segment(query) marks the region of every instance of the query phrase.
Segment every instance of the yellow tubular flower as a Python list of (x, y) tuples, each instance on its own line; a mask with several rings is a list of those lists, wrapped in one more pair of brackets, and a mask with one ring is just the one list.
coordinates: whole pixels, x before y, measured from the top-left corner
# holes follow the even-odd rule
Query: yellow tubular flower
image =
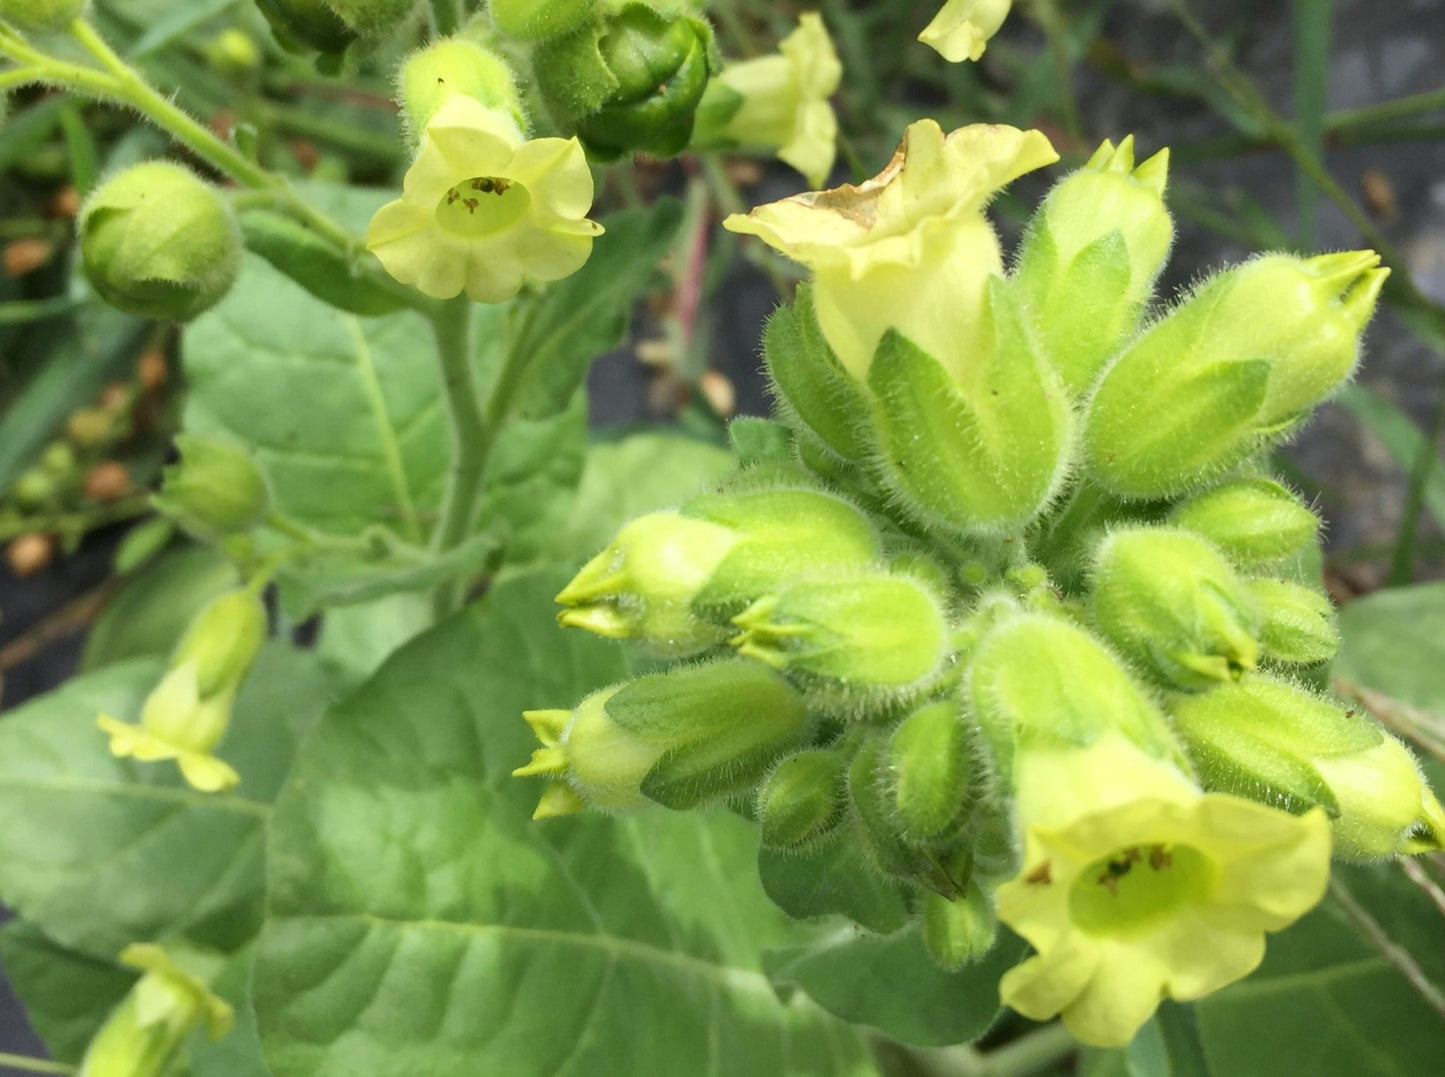
[(917, 40), (932, 47), (949, 62), (976, 61), (983, 55), (988, 41), (996, 34), (1010, 11), (1012, 0), (947, 0), (942, 9), (919, 36)]
[(754, 209), (749, 215), (731, 215), (723, 224), (732, 231), (755, 235), (814, 272), (814, 303), (822, 332), (846, 369), (864, 379), (876, 348), (887, 329), (894, 327), (956, 374), (966, 366), (986, 304), (988, 279), (1004, 271), (997, 237), (981, 211), (993, 194), (1016, 177), (1058, 159), (1043, 133), (993, 125), (974, 125), (946, 135), (935, 121), (912, 123), (892, 161), (879, 175), (861, 185), (807, 193)]
[(487, 108), (474, 99), (460, 94), (449, 97), (428, 121), (416, 157), (404, 180), (402, 197), (380, 208), (371, 221), (366, 243), (394, 278), (440, 300), (465, 292), (477, 302), (498, 303), (516, 295), (526, 281), (549, 282), (571, 275), (586, 262), (601, 225), (585, 218), (593, 199), (593, 182), (582, 147), (576, 139), (525, 139), (512, 116), (504, 110)]
[(804, 175), (810, 184), (818, 186), (825, 182), (835, 160), (838, 120), (828, 99), (839, 88), (843, 67), (819, 14), (809, 12), (800, 16), (798, 28), (780, 43), (780, 53), (730, 65), (715, 80), (721, 89), (741, 96), (741, 105), (717, 133), (718, 138), (743, 144), (776, 147), (778, 157)]
[(1322, 899), (1329, 875), (1330, 825), (1319, 808), (1299, 817), (1235, 796), (1203, 793), (1174, 766), (1149, 756), (1119, 734), (1109, 732), (1085, 748), (1027, 747), (1017, 754), (1014, 771), (1024, 852), (1021, 875), (997, 890), (997, 915), (1038, 951), (1002, 978), (1003, 1001), (1027, 1017), (1044, 1021), (1058, 1015), (1079, 1040), (1098, 1046), (1124, 1046), (1164, 999), (1196, 1000), (1249, 974), (1263, 960), (1265, 932), (1282, 930)]

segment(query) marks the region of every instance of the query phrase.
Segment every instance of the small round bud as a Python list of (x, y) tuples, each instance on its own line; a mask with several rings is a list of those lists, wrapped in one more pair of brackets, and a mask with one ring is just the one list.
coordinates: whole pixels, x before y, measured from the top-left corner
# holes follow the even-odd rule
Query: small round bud
[(69, 416), (66, 423), (66, 437), (77, 447), (83, 449), (99, 448), (121, 437), (123, 424), (117, 421), (117, 416), (102, 408), (89, 407), (78, 409)]
[(41, 456), (40, 467), (45, 473), (58, 481), (65, 482), (74, 478), (78, 468), (78, 461), (75, 451), (68, 442), (56, 440), (47, 445)]
[(1340, 647), (1340, 639), (1330, 599), (1320, 591), (1282, 580), (1263, 578), (1248, 583), (1264, 618), (1259, 637), (1263, 655), (1276, 662), (1305, 665), (1325, 662), (1335, 657)]
[(966, 892), (957, 898), (950, 899), (932, 891), (925, 891), (923, 895), (922, 924), (923, 940), (930, 956), (946, 971), (957, 972), (992, 949), (997, 932), (997, 919), (987, 898), (976, 882), (970, 882)]
[(0, 262), (3, 266), (5, 275), (13, 278), (24, 276), (43, 266), (49, 262), (55, 251), (55, 244), (49, 240), (36, 237), (28, 237), (9, 241), (0, 253)]
[(139, 316), (185, 322), (216, 304), (229, 290), (238, 275), (243, 244), (239, 227), (228, 203), (218, 191), (181, 166), (160, 160), (131, 167), (107, 180), (87, 199), (77, 224), (86, 275), (103, 299), (120, 309)]
[(966, 730), (954, 702), (939, 702), (925, 707), (904, 718), (889, 738), (886, 760), (901, 832), (910, 841), (924, 844), (945, 834), (958, 821), (972, 793), (973, 765)]
[(841, 821), (845, 799), (845, 777), (847, 758), (840, 750), (819, 748), (802, 751), (784, 758), (765, 779), (758, 791), (756, 811), (763, 845), (768, 848), (795, 849), (806, 847), (832, 832)]
[(0, 18), (22, 28), (46, 31), (61, 31), (74, 19), (82, 15), (87, 5), (87, 0), (0, 0)]
[(34, 575), (50, 565), (54, 558), (57, 544), (54, 537), (46, 533), (33, 532), (21, 535), (10, 542), (5, 551), (7, 565), (15, 576), (22, 578)]
[(523, 40), (542, 41), (561, 36), (579, 28), (591, 18), (593, 11), (598, 5), (598, 0), (491, 0), (490, 10), (494, 24), (502, 33)]
[(116, 501), (130, 493), (134, 488), (130, 472), (126, 465), (120, 461), (106, 460), (93, 465), (85, 474), (83, 482), (83, 490), (86, 498), (98, 504), (107, 504)]
[(18, 476), (10, 490), (11, 496), (19, 507), (25, 510), (35, 510), (51, 507), (60, 492), (54, 476), (42, 467), (35, 467), (27, 470)]
[(1239, 565), (1253, 565), (1266, 563), (1293, 556), (1313, 540), (1319, 529), (1319, 518), (1283, 485), (1268, 479), (1247, 479), (1222, 484), (1178, 505), (1169, 516), (1172, 524), (1206, 538)]
[(1168, 528), (1129, 528), (1112, 532), (1099, 548), (1093, 576), (1092, 612), (1094, 621), (1126, 658), (1164, 683), (1188, 689), (1200, 689), (1237, 678), (1242, 671), (1255, 669), (1259, 654), (1257, 635), (1262, 621), (1254, 596), (1217, 549), (1198, 536)]
[(526, 130), (527, 118), (517, 93), (513, 72), (505, 62), (493, 52), (465, 38), (457, 37), (437, 41), (409, 56), (403, 64), (398, 77), (399, 101), (409, 129), (416, 139), (447, 97), (458, 93), (472, 98), (488, 108), (502, 109), (512, 117), (520, 130)]
[(222, 31), (206, 43), (204, 51), (208, 63), (219, 72), (237, 78), (248, 76), (258, 69), (262, 60), (260, 49), (250, 35), (233, 26)]
[(188, 530), (202, 537), (217, 538), (250, 530), (265, 520), (270, 508), (270, 496), (264, 477), (249, 454), (236, 446), (192, 435), (182, 434), (175, 439), (181, 454), (181, 461), (163, 471), (161, 492), (154, 499), (156, 507)]
[(567, 36), (540, 43), (533, 55), (537, 84), (558, 125), (577, 134), (590, 154), (606, 161), (637, 152), (666, 157), (682, 152), (691, 140), (696, 112), (711, 73), (712, 33), (706, 21), (681, 13), (665, 13), (641, 2), (627, 2), (606, 17)]

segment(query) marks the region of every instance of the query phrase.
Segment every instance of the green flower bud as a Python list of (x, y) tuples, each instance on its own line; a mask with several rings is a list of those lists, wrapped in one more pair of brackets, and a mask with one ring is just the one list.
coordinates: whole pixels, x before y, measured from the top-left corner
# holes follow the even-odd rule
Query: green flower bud
[(211, 601), (193, 620), (179, 642), (170, 662), (171, 669), (194, 662), (197, 688), (203, 699), (237, 688), (249, 671), (267, 634), (267, 618), (265, 607), (257, 596), (247, 589), (223, 593)]
[(494, 24), (503, 33), (518, 39), (540, 41), (564, 35), (578, 29), (591, 18), (593, 11), (598, 5), (598, 0), (491, 0), (489, 7)]
[(48, 444), (41, 454), (40, 468), (48, 475), (58, 481), (65, 482), (73, 480), (78, 474), (79, 462), (73, 447), (63, 440), (56, 440)]
[(842, 820), (845, 801), (845, 777), (847, 757), (837, 749), (813, 748), (783, 758), (758, 789), (756, 812), (764, 847), (779, 849), (799, 849), (808, 847), (833, 832)]
[(898, 827), (907, 840), (925, 844), (946, 834), (960, 819), (973, 793), (974, 768), (967, 731), (954, 702), (940, 702), (924, 707), (905, 718), (894, 730), (887, 745), (886, 768), (892, 782)]
[(875, 395), (883, 458), (882, 473), (907, 511), (922, 522), (965, 533), (1016, 528), (1036, 515), (1056, 493), (1068, 461), (1072, 414), (1057, 378), (1036, 356), (1008, 287), (997, 278), (990, 280), (979, 336), (965, 361), (948, 368), (894, 330), (884, 336), (868, 372), (868, 384)]
[(164, 161), (153, 161), (131, 167), (105, 181), (90, 195), (80, 212), (77, 224), (84, 270), (102, 299), (123, 311), (145, 317), (186, 322), (221, 301), (238, 276), (243, 245), (240, 230), (230, 206), (219, 192), (182, 166)]
[(1107, 734), (1117, 733), (1150, 756), (1173, 761), (1188, 769), (1163, 716), (1118, 659), (1084, 629), (1050, 614), (1028, 613), (1004, 621), (989, 632), (975, 651), (968, 673), (968, 700), (1003, 774), (1010, 775), (1018, 748), (1029, 745), (1087, 747)]
[(279, 44), (288, 51), (299, 52), (313, 50), (338, 59), (356, 39), (356, 32), (345, 23), (325, 0), (256, 0), (257, 6), (267, 21)]
[(988, 899), (976, 881), (971, 881), (963, 896), (951, 899), (932, 891), (925, 891), (922, 898), (922, 937), (928, 952), (941, 968), (951, 972), (959, 971), (991, 950), (997, 933), (997, 919)]
[(1256, 667), (1259, 651), (1257, 636), (1262, 623), (1258, 606), (1246, 583), (1238, 577), (1221, 553), (1205, 540), (1187, 532), (1158, 528), (1132, 528), (1113, 531), (1100, 546), (1093, 575), (1092, 612), (1094, 621), (1124, 657), (1164, 683), (1190, 689), (1205, 688)]
[(1128, 136), (1116, 147), (1106, 140), (1084, 168), (1072, 174), (1055, 186), (1033, 217), (1025, 238), (1015, 279), (1025, 308), (1030, 311), (1039, 345), (1072, 394), (1079, 395), (1091, 385), (1110, 356), (1133, 334), (1156, 279), (1166, 261), (1173, 237), (1173, 223), (1163, 203), (1169, 156), (1167, 148), (1135, 168), (1133, 138)]
[(163, 1077), (184, 1041), (196, 1027), (204, 1023), (211, 1039), (220, 1040), (231, 1028), (234, 1018), (232, 1008), (210, 991), (204, 981), (182, 968), (159, 947), (152, 944), (134, 944), (121, 953), (121, 962), (144, 970), (144, 974), (104, 1022), (87, 1049), (79, 1071), (80, 1077)]
[(0, 19), (26, 29), (45, 31), (61, 31), (74, 19), (82, 15), (87, 5), (87, 0), (0, 0)]
[(694, 610), (719, 623), (725, 623), (757, 599), (803, 573), (865, 567), (879, 559), (882, 549), (878, 532), (868, 516), (850, 502), (834, 494), (806, 488), (785, 487), (750, 490), (732, 490), (696, 496), (680, 509), (682, 515), (730, 528), (741, 540), (729, 551), (692, 602)]
[(697, 651), (722, 640), (725, 631), (693, 615), (691, 604), (723, 559), (741, 541), (738, 533), (727, 527), (671, 512), (648, 514), (624, 526), (610, 545), (588, 563), (555, 599), (567, 608), (557, 616), (561, 625), (582, 628), (607, 638), (640, 640), (659, 653), (679, 655)]
[(250, 35), (234, 26), (222, 31), (208, 41), (203, 50), (208, 64), (219, 72), (238, 79), (253, 73), (260, 67), (262, 60), (261, 51)]
[(1285, 487), (1269, 479), (1247, 479), (1224, 483), (1178, 505), (1170, 515), (1170, 523), (1203, 536), (1240, 565), (1255, 565), (1276, 561), (1295, 555), (1314, 539), (1319, 527), (1319, 518)]
[(789, 674), (822, 706), (860, 711), (915, 697), (938, 682), (948, 666), (950, 640), (945, 613), (937, 597), (923, 583), (903, 575), (856, 576), (799, 581), (761, 599), (732, 620), (741, 631), (729, 641), (742, 655), (757, 659)]
[(1260, 675), (1201, 694), (1175, 697), (1168, 708), (1207, 786), (1279, 806), (1296, 813), (1321, 805), (1331, 818), (1336, 854), (1360, 859), (1436, 850), (1445, 845), (1445, 812), (1421, 777), (1417, 765), (1406, 748), (1372, 722), (1291, 683)]
[(182, 457), (180, 463), (164, 469), (162, 491), (152, 499), (157, 508), (200, 537), (213, 539), (250, 530), (265, 520), (270, 510), (270, 497), (265, 479), (249, 453), (234, 445), (182, 433), (175, 440)]
[(848, 770), (848, 792), (870, 861), (884, 874), (910, 879), (930, 876), (935, 866), (925, 852), (907, 842), (899, 829), (894, 810), (894, 801), (888, 790), (886, 768), (887, 746), (881, 737), (869, 736), (859, 746)]
[(666, 13), (638, 0), (617, 0), (608, 15), (568, 35), (540, 43), (533, 53), (533, 68), (539, 89), (560, 128), (577, 134), (590, 154), (605, 161), (640, 152), (666, 157), (682, 152), (691, 140), (695, 115), (711, 73), (712, 32), (706, 21), (679, 11)]
[(593, 694), (574, 711), (531, 711), (524, 715), (544, 746), (514, 776), (549, 775), (554, 779), (535, 812), (535, 818), (571, 813), (589, 805), (609, 811), (635, 810), (653, 802), (678, 810), (754, 788), (780, 756), (800, 745), (812, 724), (801, 697), (772, 671), (750, 663), (727, 661), (678, 668)]
[(1353, 252), (1305, 260), (1285, 255), (1265, 256), (1214, 276), (1140, 338), (1107, 369), (1090, 403), (1086, 445), (1090, 475), (1112, 492), (1128, 498), (1170, 497), (1227, 469), (1264, 442), (1287, 431), (1299, 417), (1341, 383), (1355, 364), (1360, 333), (1368, 320), (1387, 271), (1372, 268), (1379, 260), (1372, 252)]
[(1331, 603), (1326, 595), (1317, 590), (1282, 580), (1263, 578), (1249, 582), (1249, 587), (1264, 618), (1259, 637), (1263, 655), (1276, 662), (1305, 665), (1328, 661), (1339, 652), (1340, 640)]
[(48, 508), (54, 504), (59, 494), (59, 487), (54, 477), (41, 467), (28, 468), (17, 477), (11, 488), (10, 493), (17, 505), (24, 510), (34, 510)]
[(456, 37), (437, 41), (410, 55), (402, 65), (398, 77), (399, 103), (414, 141), (446, 99), (454, 94), (462, 94), (476, 100), (486, 107), (505, 110), (515, 120), (519, 130), (526, 130), (527, 118), (516, 89), (513, 72), (504, 60), (491, 51), (465, 38)]

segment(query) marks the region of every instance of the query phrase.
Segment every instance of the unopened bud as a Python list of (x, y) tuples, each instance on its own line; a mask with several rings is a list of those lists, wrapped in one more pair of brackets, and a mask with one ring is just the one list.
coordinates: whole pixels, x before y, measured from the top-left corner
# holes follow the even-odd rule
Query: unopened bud
[(741, 631), (729, 641), (742, 654), (785, 672), (807, 687), (810, 697), (821, 704), (860, 710), (914, 697), (936, 683), (947, 667), (949, 651), (948, 626), (939, 600), (923, 583), (905, 576), (857, 576), (799, 581), (761, 599), (732, 620)]
[(526, 116), (517, 93), (513, 72), (503, 59), (490, 50), (462, 36), (437, 41), (409, 56), (401, 67), (398, 82), (402, 112), (413, 138), (419, 137), (432, 117), (448, 97), (458, 93), (472, 98), (488, 108), (505, 110), (516, 123), (519, 130), (527, 129)]
[(889, 740), (886, 758), (901, 833), (911, 842), (926, 843), (942, 836), (959, 820), (971, 798), (974, 770), (967, 733), (954, 701), (933, 703), (907, 716), (893, 732)]
[(771, 771), (758, 790), (756, 811), (763, 845), (768, 848), (791, 849), (805, 848), (831, 833), (842, 820), (845, 797), (846, 754), (836, 749), (816, 748), (802, 751), (786, 757)]
[(205, 45), (205, 55), (210, 66), (222, 73), (238, 79), (252, 74), (259, 68), (262, 61), (262, 54), (254, 39), (244, 31), (233, 26), (220, 32)]
[(85, 474), (83, 482), (83, 490), (87, 499), (98, 504), (108, 504), (120, 499), (133, 491), (134, 487), (132, 478), (128, 467), (120, 461), (106, 460), (93, 465)]
[(1420, 776), (1418, 767), (1406, 748), (1368, 720), (1289, 682), (1256, 675), (1202, 694), (1174, 697), (1169, 709), (1206, 785), (1298, 812), (1319, 805), (1331, 816), (1336, 854), (1347, 857), (1369, 858), (1442, 849), (1445, 844), (1445, 812)]
[(1306, 665), (1329, 661), (1339, 652), (1340, 641), (1332, 606), (1328, 597), (1320, 591), (1282, 580), (1263, 578), (1249, 582), (1249, 587), (1264, 618), (1259, 637), (1263, 655), (1276, 662)]
[(85, 449), (101, 447), (122, 436), (124, 422), (104, 408), (79, 408), (67, 418), (66, 435), (75, 446)]
[(6, 562), (11, 572), (19, 579), (35, 575), (47, 567), (53, 561), (57, 546), (55, 538), (50, 534), (38, 532), (30, 532), (19, 536), (8, 544), (5, 552)]
[(0, 253), (0, 261), (7, 276), (12, 277), (24, 276), (48, 263), (55, 251), (55, 244), (49, 240), (36, 237), (28, 237), (9, 241)]
[(73, 448), (67, 442), (57, 440), (48, 444), (42, 453), (40, 465), (42, 472), (61, 483), (72, 481), (76, 475), (79, 464)]
[(129, 168), (105, 181), (88, 197), (77, 223), (85, 272), (103, 300), (123, 311), (145, 317), (186, 322), (221, 301), (238, 276), (243, 245), (240, 230), (230, 206), (219, 192), (182, 166), (162, 161), (152, 161)]
[(1100, 546), (1093, 575), (1092, 612), (1095, 623), (1126, 658), (1165, 683), (1193, 690), (1237, 678), (1242, 671), (1255, 669), (1259, 654), (1257, 636), (1262, 622), (1258, 607), (1248, 588), (1220, 552), (1203, 539), (1187, 532), (1161, 528), (1130, 528), (1113, 531)]
[(1313, 540), (1319, 529), (1319, 518), (1285, 487), (1269, 479), (1243, 479), (1222, 484), (1178, 505), (1170, 515), (1171, 523), (1207, 539), (1239, 565), (1254, 565), (1276, 561), (1293, 556)]
[(537, 84), (554, 118), (565, 131), (575, 132), (591, 155), (606, 161), (639, 152), (665, 157), (682, 152), (691, 140), (696, 112), (711, 73), (712, 32), (706, 21), (678, 10), (665, 12), (639, 0), (613, 5), (616, 10), (571, 34), (539, 43), (532, 56)]
[(963, 895), (951, 899), (927, 889), (922, 896), (922, 937), (930, 956), (944, 969), (951, 972), (959, 971), (991, 950), (997, 933), (997, 920), (990, 902), (976, 881), (971, 881)]
[(606, 711), (606, 701), (621, 688), (620, 684), (591, 694), (573, 710), (541, 710), (524, 712), (524, 717), (543, 745), (526, 765), (513, 771), (513, 776), (545, 775), (553, 778), (532, 816), (538, 819), (574, 813), (588, 806), (611, 812), (640, 810), (651, 803), (639, 790), (640, 783), (663, 752), (666, 745), (650, 742), (621, 727)]
[(869, 736), (859, 745), (848, 771), (848, 791), (865, 845), (875, 866), (885, 874), (903, 878), (917, 878), (931, 873), (933, 865), (925, 852), (906, 841), (898, 826), (893, 799), (888, 790), (886, 768), (887, 746), (881, 737)]
[(1167, 149), (1135, 167), (1133, 139), (1130, 135), (1117, 148), (1106, 140), (1084, 168), (1065, 178), (1050, 192), (1029, 225), (1015, 276), (1025, 308), (1029, 309), (1043, 354), (1059, 373), (1070, 392), (1078, 396), (1090, 386), (1112, 353), (1135, 331), (1154, 282), (1165, 263), (1173, 238), (1173, 225), (1163, 201), (1168, 169)]
[(32, 467), (21, 473), (16, 479), (9, 492), (18, 507), (25, 510), (36, 510), (50, 507), (55, 503), (60, 491), (55, 477), (42, 467)]
[(154, 499), (155, 507), (198, 536), (213, 539), (250, 530), (265, 520), (270, 508), (270, 497), (264, 476), (248, 453), (237, 446), (194, 435), (182, 434), (175, 439), (181, 454), (180, 462), (164, 470), (161, 491)]

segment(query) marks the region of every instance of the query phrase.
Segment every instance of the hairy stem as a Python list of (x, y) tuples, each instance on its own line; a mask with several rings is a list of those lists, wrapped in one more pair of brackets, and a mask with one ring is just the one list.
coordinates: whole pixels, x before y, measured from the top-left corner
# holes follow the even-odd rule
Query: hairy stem
[[(480, 403), (472, 362), (471, 302), (464, 295), (439, 306), (432, 319), (441, 368), (442, 384), (452, 436), (452, 457), (438, 525), (432, 535), (431, 549), (440, 555), (458, 546), (470, 532), (495, 431)], [(449, 583), (440, 587), (434, 599), (438, 619), (453, 611), (459, 602), (459, 591)]]

